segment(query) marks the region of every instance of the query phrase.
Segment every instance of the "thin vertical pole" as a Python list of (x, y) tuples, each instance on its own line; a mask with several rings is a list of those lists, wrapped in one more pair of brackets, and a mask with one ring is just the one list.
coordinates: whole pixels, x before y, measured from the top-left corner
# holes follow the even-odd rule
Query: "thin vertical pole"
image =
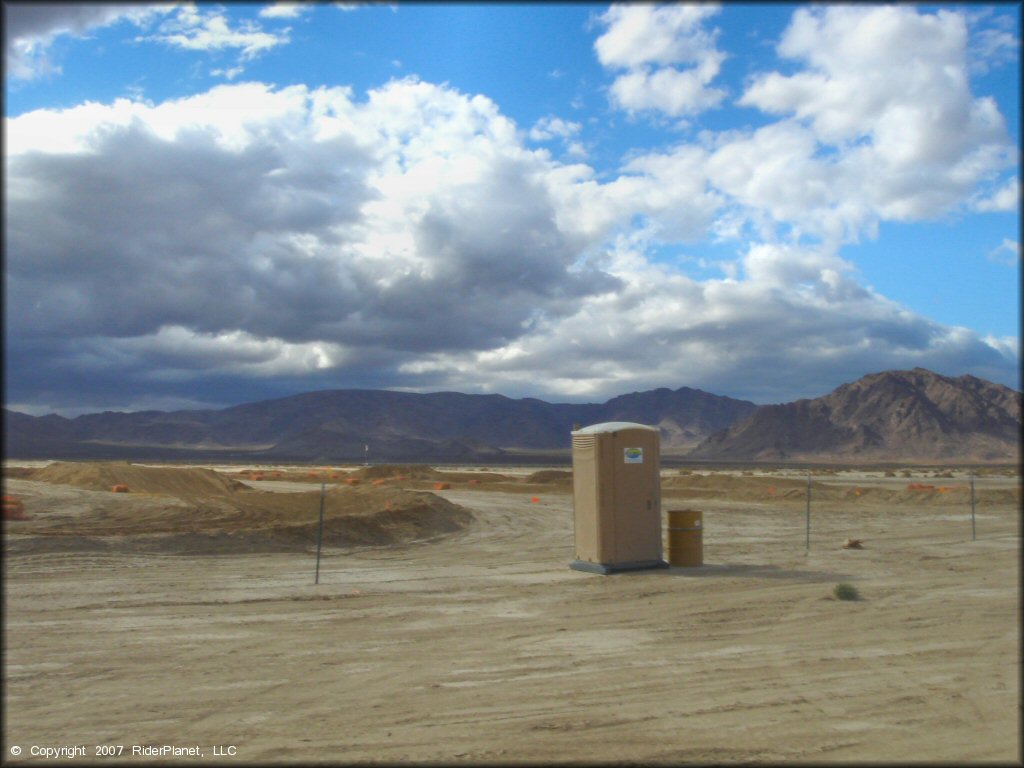
[(806, 502), (806, 550), (809, 551), (810, 541), (810, 524), (811, 502), (811, 477), (809, 473), (807, 477)]
[(975, 513), (975, 487), (973, 473), (970, 477), (970, 497), (971, 505), (972, 537), (972, 541), (976, 540)]
[(319, 575), (321, 551), (324, 514), (325, 480), (321, 486), (320, 506), (319, 515), (319, 524), (317, 546), (316, 571), (315, 584), (319, 584)]

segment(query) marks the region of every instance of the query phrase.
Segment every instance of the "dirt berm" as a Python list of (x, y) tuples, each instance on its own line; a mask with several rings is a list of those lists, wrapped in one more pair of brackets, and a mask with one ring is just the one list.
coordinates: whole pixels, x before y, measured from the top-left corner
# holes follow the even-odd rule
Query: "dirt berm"
[(46, 482), (70, 485), (88, 489), (110, 491), (114, 485), (127, 485), (130, 492), (154, 493), (189, 498), (199, 496), (218, 495), (246, 490), (247, 486), (210, 469), (200, 468), (174, 468), (139, 465), (124, 461), (120, 462), (57, 462), (32, 472), (31, 479)]
[[(224, 554), (270, 551), (300, 551), (316, 544), (319, 522), (320, 492), (278, 493), (255, 490), (206, 469), (149, 467), (119, 463), (54, 464), (33, 474), (30, 480), (15, 480), (29, 519), (6, 526), (11, 552), (80, 549), (111, 549), (186, 554)], [(474, 520), (472, 512), (430, 492), (371, 486), (331, 486), (325, 494), (323, 544), (328, 547), (379, 546), (431, 539), (463, 530)], [(39, 486), (39, 482), (79, 487), (70, 497), (55, 497)], [(112, 493), (110, 487), (122, 483), (130, 486), (130, 493)]]

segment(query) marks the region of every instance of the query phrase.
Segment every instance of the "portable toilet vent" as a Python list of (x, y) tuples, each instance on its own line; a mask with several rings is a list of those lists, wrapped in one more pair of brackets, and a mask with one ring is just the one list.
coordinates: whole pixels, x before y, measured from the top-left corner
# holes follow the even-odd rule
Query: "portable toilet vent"
[(573, 483), (575, 558), (570, 567), (579, 570), (604, 574), (628, 570), (668, 567), (662, 556), (660, 477), (660, 436), (657, 428), (629, 422), (607, 422), (572, 431)]

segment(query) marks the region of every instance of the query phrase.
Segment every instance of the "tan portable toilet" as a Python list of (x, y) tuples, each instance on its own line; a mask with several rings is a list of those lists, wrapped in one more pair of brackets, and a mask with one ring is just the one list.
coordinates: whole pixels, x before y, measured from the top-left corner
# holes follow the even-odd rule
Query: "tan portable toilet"
[(656, 428), (630, 422), (607, 422), (572, 431), (574, 526), (576, 559), (569, 566), (574, 569), (604, 574), (628, 570), (668, 567), (662, 556), (660, 477), (660, 434)]

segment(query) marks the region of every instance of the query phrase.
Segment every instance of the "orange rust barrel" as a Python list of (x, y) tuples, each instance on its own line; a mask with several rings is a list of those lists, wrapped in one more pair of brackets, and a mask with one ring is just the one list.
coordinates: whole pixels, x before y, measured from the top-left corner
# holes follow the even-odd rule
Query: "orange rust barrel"
[(687, 567), (703, 565), (703, 531), (702, 512), (695, 510), (669, 510), (667, 514), (668, 518), (668, 562), (670, 566), (680, 566)]

